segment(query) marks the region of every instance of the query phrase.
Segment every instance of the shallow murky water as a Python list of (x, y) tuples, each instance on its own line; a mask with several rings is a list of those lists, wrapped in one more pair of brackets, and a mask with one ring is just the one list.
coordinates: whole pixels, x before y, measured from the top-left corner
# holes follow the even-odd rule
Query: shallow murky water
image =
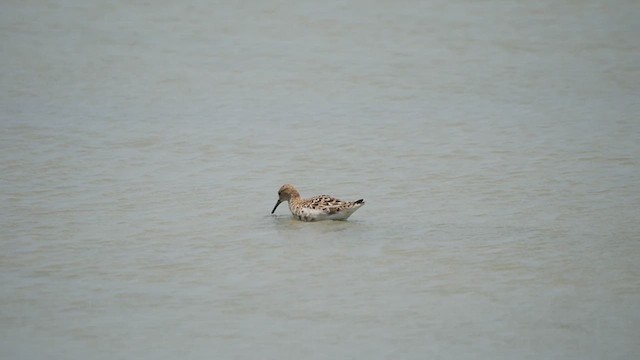
[[(322, 359), (472, 359), (631, 359), (639, 354), (640, 254), (640, 101), (640, 7), (633, 1), (504, 2), (500, 1), (365, 2), (301, 4), (293, 1), (241, 3), (179, 2), (11, 2), (0, 5), (0, 151), (0, 356), (4, 359), (208, 359), (212, 358)], [(346, 222), (303, 223), (292, 220), (284, 206), (270, 216), (280, 184), (295, 183), (305, 197), (325, 193), (348, 199), (366, 198), (367, 204)]]

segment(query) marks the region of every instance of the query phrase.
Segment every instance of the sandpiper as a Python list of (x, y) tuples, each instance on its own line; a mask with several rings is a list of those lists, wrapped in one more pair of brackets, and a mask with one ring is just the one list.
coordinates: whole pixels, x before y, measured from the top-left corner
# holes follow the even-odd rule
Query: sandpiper
[(338, 220), (345, 220), (365, 203), (364, 199), (360, 199), (352, 202), (340, 200), (328, 195), (321, 195), (306, 199), (301, 198), (300, 194), (296, 188), (290, 184), (284, 184), (278, 192), (279, 198), (271, 213), (273, 214), (280, 203), (287, 201), (291, 212), (296, 219), (303, 221)]

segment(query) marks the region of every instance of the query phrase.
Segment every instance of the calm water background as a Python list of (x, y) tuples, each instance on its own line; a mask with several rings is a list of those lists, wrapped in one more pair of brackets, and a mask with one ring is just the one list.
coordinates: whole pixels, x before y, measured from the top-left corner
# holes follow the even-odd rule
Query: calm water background
[[(325, 2), (71, 1), (4, 1), (0, 7), (0, 355), (1, 359), (637, 359), (640, 349), (640, 4), (636, 1), (333, 1)], [(285, 206), (270, 216), (278, 187), (287, 181), (297, 185), (305, 196), (327, 193), (352, 200), (364, 197), (368, 203), (346, 222), (301, 223), (291, 219)]]

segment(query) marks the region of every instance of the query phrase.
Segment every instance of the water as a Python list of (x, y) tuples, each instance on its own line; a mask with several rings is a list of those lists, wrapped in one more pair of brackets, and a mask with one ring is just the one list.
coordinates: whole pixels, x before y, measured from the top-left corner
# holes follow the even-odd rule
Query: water
[[(0, 357), (4, 359), (336, 359), (633, 359), (640, 353), (640, 266), (640, 118), (640, 6), (634, 1), (563, 1), (297, 2), (68, 2), (12, 1), (0, 4), (0, 230)], [(285, 207), (270, 215), (280, 184), (295, 183), (304, 197), (325, 193), (352, 200), (365, 198), (368, 203), (346, 222), (303, 223), (292, 220)]]

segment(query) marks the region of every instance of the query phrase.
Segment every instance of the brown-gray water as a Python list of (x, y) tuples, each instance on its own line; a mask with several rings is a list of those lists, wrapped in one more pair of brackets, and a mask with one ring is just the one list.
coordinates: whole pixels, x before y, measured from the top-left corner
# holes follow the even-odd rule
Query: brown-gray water
[[(640, 4), (636, 1), (327, 1), (323, 2), (71, 1), (4, 1), (0, 9), (0, 359), (633, 359), (640, 353), (640, 39)], [(292, 220), (285, 208), (269, 216), (281, 184), (294, 183), (305, 197), (326, 193), (345, 199), (365, 199), (368, 203), (346, 222), (303, 223)]]

